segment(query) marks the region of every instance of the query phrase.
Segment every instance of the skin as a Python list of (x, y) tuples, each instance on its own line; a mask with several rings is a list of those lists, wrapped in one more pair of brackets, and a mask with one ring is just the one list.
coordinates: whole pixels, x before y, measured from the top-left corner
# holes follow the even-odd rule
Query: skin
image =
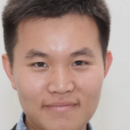
[[(112, 56), (110, 51), (108, 51), (106, 57), (105, 66), (103, 61), (101, 48), (99, 38), (99, 34), (97, 26), (93, 19), (89, 17), (85, 16), (80, 16), (70, 14), (72, 15), (67, 15), (60, 18), (50, 18), (46, 19), (42, 18), (32, 19), (28, 19), (21, 22), (18, 27), (18, 41), (14, 49), (14, 61), (12, 69), (7, 55), (5, 54), (2, 56), (3, 64), (5, 70), (11, 82), (14, 89), (17, 90), (20, 102), (23, 109), (26, 115), (25, 123), (29, 130), (86, 130), (86, 125), (91, 118), (95, 112), (99, 102), (102, 86), (103, 81), (110, 67), (112, 60)], [(67, 111), (63, 112), (56, 112), (44, 107), (48, 104), (56, 102), (63, 102), (65, 101), (70, 101), (76, 103), (75, 107)]]

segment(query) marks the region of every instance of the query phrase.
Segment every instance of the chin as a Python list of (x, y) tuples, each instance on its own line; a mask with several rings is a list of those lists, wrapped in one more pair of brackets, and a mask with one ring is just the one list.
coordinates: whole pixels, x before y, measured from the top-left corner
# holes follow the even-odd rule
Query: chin
[(55, 122), (54, 124), (50, 122), (47, 126), (47, 123), (46, 126), (43, 127), (43, 130), (86, 130), (86, 123), (84, 126), (80, 124), (75, 123), (72, 121), (68, 122), (70, 123), (56, 122), (58, 123)]

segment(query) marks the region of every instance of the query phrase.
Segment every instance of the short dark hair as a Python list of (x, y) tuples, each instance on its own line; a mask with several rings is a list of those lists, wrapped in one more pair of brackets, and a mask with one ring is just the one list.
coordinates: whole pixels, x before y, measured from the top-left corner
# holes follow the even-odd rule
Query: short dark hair
[(13, 54), (14, 48), (17, 42), (17, 27), (20, 22), (25, 19), (30, 18), (40, 17), (49, 18), (54, 18), (63, 16), (67, 14), (73, 14), (84, 15), (92, 17), (96, 23), (99, 31), (99, 37), (101, 45), (103, 57), (104, 60), (105, 58), (109, 40), (110, 30), (110, 17), (108, 9), (104, 1), (102, 0), (9, 0), (3, 12), (3, 16), (2, 18), (3, 22), (4, 36), (5, 49), (7, 53), (11, 64), (13, 64)]

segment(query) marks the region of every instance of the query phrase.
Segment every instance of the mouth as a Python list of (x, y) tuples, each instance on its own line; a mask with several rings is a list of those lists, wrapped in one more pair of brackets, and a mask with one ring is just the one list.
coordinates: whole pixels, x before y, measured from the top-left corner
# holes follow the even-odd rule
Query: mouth
[(77, 105), (77, 103), (71, 102), (56, 102), (52, 103), (44, 106), (49, 110), (55, 112), (65, 112), (73, 110)]

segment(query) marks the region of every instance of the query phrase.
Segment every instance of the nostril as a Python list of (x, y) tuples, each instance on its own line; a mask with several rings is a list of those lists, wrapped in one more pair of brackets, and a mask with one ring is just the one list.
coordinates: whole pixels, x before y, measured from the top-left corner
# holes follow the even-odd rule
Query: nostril
[(74, 88), (74, 84), (70, 83), (66, 84), (68, 83), (64, 84), (58, 84), (60, 85), (56, 84), (50, 84), (48, 87), (48, 91), (51, 93), (57, 93), (62, 94), (66, 93), (71, 92), (73, 91), (75, 87)]

